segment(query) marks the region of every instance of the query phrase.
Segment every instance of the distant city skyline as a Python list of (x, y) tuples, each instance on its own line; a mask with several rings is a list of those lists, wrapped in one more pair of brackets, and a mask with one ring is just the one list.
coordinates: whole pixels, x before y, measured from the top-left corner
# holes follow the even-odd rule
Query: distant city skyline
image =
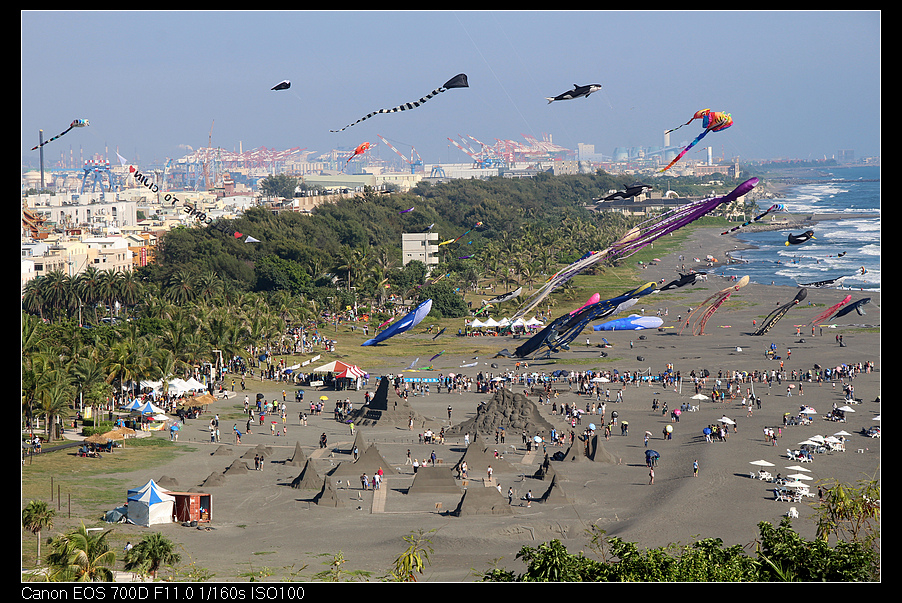
[[(447, 138), (470, 135), (491, 145), (498, 139), (552, 136), (555, 143), (575, 151), (579, 143), (594, 145), (597, 154), (611, 155), (616, 147), (650, 147), (662, 145), (664, 131), (684, 123), (700, 108), (731, 112), (735, 126), (709, 135), (700, 147), (713, 146), (716, 154), (746, 160), (784, 158), (817, 159), (850, 149), (856, 158), (880, 155), (880, 11), (675, 11), (671, 12), (485, 11), (22, 11), (21, 16), (21, 154), (24, 162), (36, 161), (38, 130), (43, 129), (45, 140), (62, 132), (74, 118), (91, 122), (44, 146), (46, 166), (64, 155), (120, 154), (131, 162), (159, 163), (210, 144), (227, 150), (301, 147), (318, 153), (371, 141), (382, 158), (396, 157), (377, 137), (381, 134), (405, 154), (414, 146), (425, 163), (468, 160)], [(341, 132), (332, 132), (371, 112), (420, 99), (457, 73), (467, 73), (470, 87), (448, 90), (411, 111), (376, 115)], [(601, 83), (602, 89), (589, 97), (552, 102), (545, 100), (580, 84)], [(674, 144), (694, 138), (700, 130), (697, 120), (670, 135)], [(286, 78), (291, 88), (275, 91), (270, 88)]]

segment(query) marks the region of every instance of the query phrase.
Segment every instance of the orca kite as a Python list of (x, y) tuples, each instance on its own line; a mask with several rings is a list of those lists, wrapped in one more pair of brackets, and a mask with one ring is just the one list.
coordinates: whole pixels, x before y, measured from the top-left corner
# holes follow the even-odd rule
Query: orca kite
[(596, 203), (600, 203), (605, 201), (624, 200), (639, 195), (652, 188), (651, 186), (639, 183), (637, 183), (627, 187), (625, 190), (615, 192), (608, 196), (598, 200)]
[(599, 84), (593, 84), (580, 86), (574, 83), (574, 88), (571, 90), (560, 94), (554, 97), (545, 97), (549, 104), (554, 101), (569, 100), (581, 97), (587, 97), (593, 93), (601, 90), (602, 86)]

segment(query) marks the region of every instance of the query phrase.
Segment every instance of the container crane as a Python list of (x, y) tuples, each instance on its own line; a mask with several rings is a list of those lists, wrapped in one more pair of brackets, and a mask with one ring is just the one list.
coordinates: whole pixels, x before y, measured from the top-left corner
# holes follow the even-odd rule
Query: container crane
[(411, 149), (411, 155), (409, 159), (381, 135), (377, 134), (377, 137), (393, 151), (402, 158), (405, 162), (409, 164), (411, 170), (411, 174), (415, 174), (417, 171), (421, 171), (423, 168), (423, 162), (413, 146)]

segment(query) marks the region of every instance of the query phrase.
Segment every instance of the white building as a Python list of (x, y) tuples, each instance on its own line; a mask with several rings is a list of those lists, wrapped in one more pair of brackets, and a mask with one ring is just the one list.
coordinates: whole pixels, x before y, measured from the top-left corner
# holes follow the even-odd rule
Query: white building
[(423, 262), (428, 268), (439, 263), (438, 256), (438, 247), (437, 243), (439, 235), (433, 232), (426, 232), (422, 233), (402, 233), (402, 262), (404, 266), (410, 262), (416, 260)]

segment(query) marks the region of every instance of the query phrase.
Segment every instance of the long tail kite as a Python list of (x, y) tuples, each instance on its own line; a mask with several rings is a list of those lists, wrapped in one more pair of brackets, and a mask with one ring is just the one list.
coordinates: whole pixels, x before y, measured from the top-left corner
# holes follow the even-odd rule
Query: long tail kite
[(733, 125), (733, 121), (730, 113), (718, 112), (712, 112), (709, 108), (696, 113), (690, 121), (682, 125), (687, 125), (696, 119), (702, 119), (704, 130), (686, 147), (664, 168), (660, 172), (665, 172), (676, 163), (691, 149), (699, 142), (710, 132), (718, 132), (727, 129)]
[(89, 126), (89, 123), (87, 119), (74, 119), (70, 124), (68, 128), (59, 134), (33, 147), (31, 150), (35, 150), (48, 143), (56, 140), (64, 135), (74, 128), (79, 128)]
[(330, 130), (330, 132), (340, 132), (378, 114), (400, 112), (416, 108), (440, 93), (453, 88), (459, 88), (468, 87), (468, 82), (466, 74), (461, 73), (453, 77), (440, 87), (431, 92), (417, 101), (406, 103), (390, 109), (380, 109), (370, 113), (350, 124), (338, 130)]
[(760, 220), (769, 214), (776, 211), (783, 211), (785, 208), (783, 204), (774, 204), (767, 209), (767, 210), (742, 224), (721, 233), (722, 236), (731, 233)]
[(671, 233), (707, 214), (722, 204), (732, 202), (751, 191), (759, 182), (758, 178), (751, 178), (738, 186), (731, 192), (721, 197), (708, 198), (683, 205), (644, 221), (630, 231), (609, 247), (599, 252), (588, 253), (575, 262), (560, 270), (526, 300), (525, 304), (511, 317), (512, 321), (530, 312), (555, 290), (589, 267), (603, 260), (629, 257), (664, 235)]

